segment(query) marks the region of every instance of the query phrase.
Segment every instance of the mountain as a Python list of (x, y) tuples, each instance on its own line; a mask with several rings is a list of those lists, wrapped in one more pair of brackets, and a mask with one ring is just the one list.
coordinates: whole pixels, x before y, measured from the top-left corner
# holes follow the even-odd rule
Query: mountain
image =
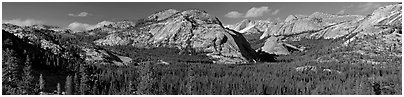
[[(4, 37), (3, 40), (8, 39), (13, 35), (19, 38), (11, 38), (10, 42), (11, 41), (16, 41), (16, 39), (20, 40), (33, 46), (30, 48), (36, 48), (36, 50), (31, 50), (29, 49), (25, 50), (33, 53), (45, 51), (49, 51), (51, 55), (54, 55), (66, 60), (73, 59), (82, 59), (88, 62), (92, 62), (105, 64), (126, 65), (130, 63), (131, 59), (127, 57), (122, 56), (115, 54), (112, 52), (99, 47), (93, 44), (81, 41), (80, 36), (73, 33), (69, 33), (69, 30), (63, 30), (68, 32), (55, 31), (51, 28), (43, 28), (45, 27), (35, 25), (31, 26), (23, 26), (23, 27), (15, 25), (9, 24), (3, 24), (3, 29), (2, 34), (11, 34)], [(9, 45), (17, 45), (23, 43), (15, 43)]]
[(337, 54), (332, 53), (327, 55), (322, 56), (317, 59), (317, 61), (324, 62), (348, 60), (357, 60), (351, 64), (360, 64), (362, 63), (375, 65), (375, 68), (395, 68), (396, 66), (401, 64), (400, 60), (402, 59), (402, 29), (402, 4), (395, 5), (391, 5), (379, 8), (374, 11), (371, 15), (367, 16), (356, 24), (356, 29), (350, 32), (341, 39), (340, 48), (336, 48), (336, 50), (341, 49), (347, 49), (347, 51), (342, 53), (351, 54), (351, 56), (341, 57), (331, 57)]
[(273, 22), (269, 20), (253, 20), (245, 19), (240, 22), (233, 25), (227, 25), (224, 27), (231, 29), (232, 29), (239, 32), (240, 33), (244, 34), (243, 35), (247, 40), (250, 44), (253, 49), (257, 49), (263, 46), (264, 45), (264, 41), (259, 39), (259, 37), (263, 35), (263, 33), (273, 26), (277, 22)]
[(238, 33), (247, 34), (262, 33), (268, 29), (266, 28), (270, 28), (271, 24), (275, 22), (272, 22), (268, 20), (251, 20), (245, 19), (240, 22), (235, 24), (236, 25), (226, 25), (226, 27), (234, 30), (240, 32)]
[[(73, 59), (71, 55), (76, 54), (75, 58), (81, 59), (89, 63), (93, 62), (105, 64), (126, 65), (130, 64), (132, 62), (132, 58), (127, 57), (128, 53), (125, 51), (123, 52), (116, 49), (110, 49), (119, 46), (128, 46), (124, 48), (132, 47), (149, 49), (163, 47), (180, 49), (180, 54), (186, 53), (198, 55), (205, 55), (215, 60), (214, 63), (224, 63), (228, 64), (253, 62), (256, 56), (254, 51), (244, 37), (238, 32), (224, 27), (216, 17), (211, 16), (204, 11), (200, 10), (192, 10), (178, 11), (173, 9), (169, 9), (158, 12), (136, 22), (132, 21), (103, 21), (85, 31), (75, 32), (67, 29), (61, 29), (58, 27), (42, 25), (24, 26), (18, 26), (10, 24), (3, 24), (3, 33), (10, 33), (22, 39), (28, 39), (26, 41), (34, 45), (40, 46), (40, 49), (52, 52), (55, 55), (59, 55), (66, 59)], [(78, 49), (74, 53), (66, 49)]]
[[(382, 26), (385, 27), (389, 25), (401, 25), (401, 4), (396, 5), (392, 5), (380, 8), (374, 11), (371, 15), (367, 16), (349, 15), (335, 15), (317, 12), (316, 12), (309, 16), (295, 15), (290, 15), (284, 22), (274, 25), (266, 31), (264, 33), (259, 39), (266, 39), (265, 45), (260, 49), (265, 52), (270, 53), (282, 55), (286, 55), (291, 53), (285, 48), (289, 45), (286, 41), (299, 41), (303, 39), (344, 39), (345, 43), (346, 44), (355, 39), (364, 35), (374, 34), (381, 33), (383, 29), (378, 26)], [(304, 47), (299, 47), (298, 49), (306, 48)], [(395, 26), (396, 28), (402, 26)]]
[(173, 47), (187, 52), (204, 53), (212, 58), (217, 59), (216, 63), (246, 63), (254, 61), (255, 51), (250, 46), (242, 34), (230, 29), (224, 28), (221, 22), (215, 17), (211, 16), (204, 11), (200, 10), (191, 10), (179, 11), (172, 9), (167, 9), (153, 14), (148, 17), (137, 22), (135, 28), (117, 33), (111, 34), (101, 39), (94, 41), (95, 44), (103, 46), (131, 45), (137, 47), (151, 48), (156, 47)]

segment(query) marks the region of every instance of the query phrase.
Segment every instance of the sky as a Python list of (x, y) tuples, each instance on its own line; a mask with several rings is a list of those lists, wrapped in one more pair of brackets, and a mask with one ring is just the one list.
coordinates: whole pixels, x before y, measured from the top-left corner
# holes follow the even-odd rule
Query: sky
[(205, 10), (209, 14), (218, 18), (224, 24), (234, 24), (243, 20), (243, 19), (260, 20), (278, 20), (283, 21), (287, 16), (300, 14), (305, 15), (309, 15), (315, 12), (321, 12), (333, 14), (367, 15), (372, 13), (376, 8), (392, 4), (397, 4), (397, 2), (118, 2), (114, 3), (110, 2), (59, 2), (52, 3), (46, 2), (2, 2), (2, 22), (12, 23), (19, 25), (25, 25), (40, 24), (53, 25), (65, 28), (69, 28), (79, 26), (93, 26), (105, 20), (109, 21), (114, 20), (135, 20), (144, 18), (155, 12), (165, 9), (169, 9), (170, 8), (178, 10), (197, 9)]

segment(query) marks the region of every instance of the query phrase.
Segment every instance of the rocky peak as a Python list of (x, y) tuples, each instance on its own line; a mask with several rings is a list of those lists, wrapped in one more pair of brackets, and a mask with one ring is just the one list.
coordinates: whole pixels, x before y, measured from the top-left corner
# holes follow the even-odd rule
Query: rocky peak
[[(384, 32), (377, 28), (374, 27), (378, 25), (390, 26), (392, 25), (401, 27), (401, 3), (396, 5), (391, 5), (377, 9), (370, 15), (366, 17), (358, 15), (338, 15), (316, 12), (308, 16), (303, 16), (291, 15), (287, 18), (286, 18), (285, 22), (274, 25), (266, 31), (262, 35), (259, 39), (264, 39), (268, 37), (277, 36), (288, 36), (283, 39), (283, 41), (298, 41), (304, 38), (309, 39), (333, 39), (340, 38), (344, 36), (348, 37), (346, 44), (355, 39), (354, 37), (372, 34), (372, 35), (380, 32)], [(263, 45), (266, 46), (272, 46), (270, 47), (263, 47), (266, 48), (273, 48), (274, 45)], [(275, 41), (269, 39), (266, 41)], [(269, 44), (274, 42), (268, 42)], [(284, 51), (283, 49), (278, 51)], [(273, 52), (272, 50), (267, 52)]]
[(366, 21), (363, 22), (365, 23), (369, 23), (369, 25), (388, 25), (386, 24), (393, 25), (397, 25), (401, 26), (402, 15), (401, 10), (402, 12), (402, 4), (398, 4), (394, 5), (391, 5), (383, 7), (381, 7), (375, 10), (372, 14), (367, 17), (366, 16)]
[(115, 22), (107, 21), (103, 21), (96, 24), (91, 30), (85, 31), (83, 33), (93, 36), (100, 36), (104, 37), (106, 33), (107, 34), (110, 34), (118, 32), (121, 32), (125, 30), (132, 29), (135, 27), (135, 22), (127, 20), (122, 20), (124, 21), (113, 21)]
[(272, 25), (273, 22), (272, 22), (268, 20), (253, 20), (245, 19), (240, 22), (235, 24), (236, 25), (229, 25), (228, 28), (232, 29), (239, 32), (239, 33), (248, 34), (261, 34), (268, 28)]
[[(346, 25), (351, 25), (351, 23), (354, 23), (364, 18), (362, 17), (364, 16), (352, 15), (340, 15), (342, 16), (316, 12), (309, 16), (290, 15), (283, 23), (278, 23), (271, 28), (270, 28), (259, 38), (262, 39), (270, 36), (289, 35), (293, 35), (312, 32), (318, 32), (321, 30), (327, 29), (331, 30), (340, 30), (345, 29)], [(325, 33), (313, 35), (310, 37), (314, 37), (319, 38), (317, 37), (334, 38), (341, 37), (342, 35), (340, 34), (346, 34), (345, 32), (343, 33), (329, 33), (323, 34)], [(345, 26), (343, 27), (336, 27), (338, 26)], [(317, 36), (320, 35), (322, 36)]]
[(250, 28), (254, 26), (255, 26), (255, 22), (251, 20), (247, 19), (245, 19), (240, 22), (234, 25), (234, 27), (230, 29), (233, 29), (237, 31), (238, 31), (242, 30), (246, 28)]
[[(136, 33), (130, 32), (111, 34), (104, 38), (95, 41), (96, 44), (101, 45), (107, 45), (111, 46), (118, 45), (132, 45), (138, 47), (171, 47), (178, 48), (186, 52), (207, 53), (211, 58), (218, 59), (217, 63), (244, 63), (252, 61), (255, 53), (250, 46), (243, 36), (239, 33), (229, 29), (224, 28), (220, 21), (215, 17), (208, 14), (205, 11), (193, 9), (194, 10), (187, 10), (179, 12), (174, 10), (167, 10), (153, 14), (143, 21), (138, 22), (135, 28), (140, 29)], [(149, 17), (158, 17), (156, 18), (151, 18), (155, 20), (153, 20)], [(165, 18), (158, 18), (159, 16)], [(114, 42), (112, 41), (119, 41), (120, 42)]]
[(289, 15), (285, 20), (284, 22), (290, 22), (294, 20), (303, 19), (301, 18), (306, 18), (309, 16), (303, 15)]
[(326, 13), (319, 12), (315, 12), (308, 17), (313, 18), (315, 17), (318, 18), (330, 18), (335, 16), (337, 15), (334, 15)]
[[(372, 35), (387, 34), (384, 32), (388, 32), (390, 30), (394, 30), (390, 32), (396, 32), (400, 34), (401, 34), (402, 20), (402, 4), (396, 4), (394, 5), (390, 5), (376, 9), (372, 14), (359, 21), (358, 22), (356, 26), (358, 28), (348, 34), (352, 35), (350, 39), (347, 39), (344, 44), (346, 45), (350, 43), (352, 41), (359, 38), (362, 38), (368, 35)], [(388, 33), (391, 34), (393, 33)]]
[(217, 18), (210, 15), (205, 11), (197, 9), (194, 9), (190, 10), (186, 10), (182, 12), (181, 13), (182, 16), (188, 21), (193, 22), (191, 23), (202, 24), (219, 24), (221, 25), (220, 21)]
[(352, 25), (357, 27), (345, 36), (347, 37), (342, 37), (343, 41), (342, 45), (340, 44), (339, 48), (344, 49), (349, 49), (345, 53), (350, 54), (349, 56), (339, 57), (334, 54), (325, 55), (318, 58), (318, 62), (328, 62), (335, 61), (337, 62), (343, 60), (354, 60), (353, 64), (370, 64), (376, 68), (396, 68), (401, 65), (393, 65), (395, 64), (402, 64), (398, 60), (402, 60), (402, 28), (401, 30), (402, 22), (402, 4), (395, 4), (382, 7), (377, 9), (371, 14), (359, 21), (355, 24)]
[(179, 12), (181, 12), (174, 9), (167, 9), (165, 10), (164, 10), (157, 12), (153, 14), (146, 18), (149, 20), (154, 20), (159, 21), (167, 18)]

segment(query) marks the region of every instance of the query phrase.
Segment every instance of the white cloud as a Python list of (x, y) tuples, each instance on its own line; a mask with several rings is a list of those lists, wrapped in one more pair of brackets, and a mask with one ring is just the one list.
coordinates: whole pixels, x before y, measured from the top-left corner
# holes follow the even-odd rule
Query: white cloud
[(74, 22), (68, 25), (68, 29), (71, 29), (73, 31), (77, 31), (75, 32), (81, 31), (85, 31), (100, 27), (102, 27), (102, 26), (111, 24), (114, 22), (105, 21), (103, 21), (97, 24), (93, 25), (92, 25), (84, 23)]
[(231, 18), (239, 18), (243, 16), (243, 14), (238, 12), (239, 11), (232, 11), (228, 13), (224, 16), (226, 17)]
[(68, 25), (68, 29), (71, 29), (73, 31), (84, 31), (89, 30), (92, 26), (93, 25), (86, 24), (84, 23), (74, 22)]
[(264, 15), (264, 13), (266, 13), (270, 12), (270, 10), (267, 6), (263, 6), (258, 8), (254, 7), (247, 11), (247, 12), (245, 16), (246, 17), (259, 17)]
[(85, 17), (90, 15), (90, 14), (86, 12), (82, 12), (76, 15), (72, 13), (69, 13), (68, 16), (79, 17)]
[(276, 9), (273, 13), (272, 11), (272, 15), (274, 15), (278, 14), (279, 10), (280, 9)]
[(362, 3), (358, 5), (359, 10), (357, 11), (361, 13), (362, 13), (366, 12), (370, 10), (375, 10), (377, 8), (381, 7), (382, 5), (377, 3), (371, 2), (367, 2), (369, 3)]
[(346, 9), (342, 9), (344, 10), (341, 10), (335, 14), (344, 14)]
[(78, 16), (83, 17), (87, 16), (89, 14), (86, 12), (82, 12), (78, 14)]
[(8, 23), (21, 26), (28, 26), (38, 24), (43, 24), (44, 22), (40, 20), (28, 19), (24, 20), (18, 19), (14, 19), (12, 20), (3, 20), (3, 23)]
[(77, 16), (72, 13), (69, 13), (68, 16), (74, 16), (72, 17)]
[(240, 17), (246, 18), (250, 18), (259, 17), (264, 15), (268, 13), (274, 15), (279, 14), (277, 13), (281, 10), (277, 9), (274, 12), (270, 13), (271, 9), (270, 10), (268, 6), (263, 6), (261, 7), (253, 7), (250, 9), (244, 14), (237, 11), (232, 11), (226, 14), (225, 13), (225, 17), (232, 18), (242, 18)]

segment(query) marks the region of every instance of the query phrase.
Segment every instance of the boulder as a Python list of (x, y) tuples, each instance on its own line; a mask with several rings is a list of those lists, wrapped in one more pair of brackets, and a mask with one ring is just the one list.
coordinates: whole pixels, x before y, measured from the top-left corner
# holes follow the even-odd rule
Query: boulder
[(272, 36), (268, 38), (265, 43), (263, 47), (261, 47), (261, 50), (269, 54), (282, 55), (287, 55), (291, 53), (288, 50), (283, 44), (280, 40), (281, 40), (281, 37), (278, 37)]

